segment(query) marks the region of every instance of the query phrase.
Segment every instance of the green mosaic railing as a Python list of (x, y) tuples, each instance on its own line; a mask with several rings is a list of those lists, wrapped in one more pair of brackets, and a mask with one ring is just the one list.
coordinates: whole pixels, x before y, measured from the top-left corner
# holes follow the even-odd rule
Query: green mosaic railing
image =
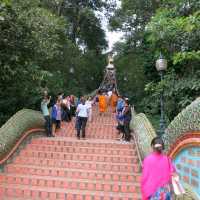
[(7, 156), (12, 149), (13, 149), (16, 144), (22, 137), (25, 132), (31, 129), (39, 128), (43, 128), (44, 126), (44, 120), (42, 115), (41, 112), (36, 111), (28, 109), (24, 109), (18, 112), (7, 121), (0, 129), (0, 160), (1, 160), (6, 156)]
[[(194, 101), (177, 115), (167, 128), (163, 137), (165, 143), (166, 151), (168, 152), (170, 149), (172, 144), (178, 140), (182, 135), (193, 132), (200, 131), (200, 98), (199, 98)], [(198, 197), (197, 197), (196, 193), (193, 192), (193, 188), (189, 185), (186, 185), (184, 182), (184, 186), (186, 190), (186, 194), (181, 197), (176, 197), (176, 200), (180, 200), (184, 199), (191, 200), (196, 200), (200, 198)]]
[[(170, 150), (171, 143), (172, 144), (177, 141), (178, 138), (186, 133), (194, 132), (200, 130), (200, 98), (198, 98), (188, 106), (180, 113), (175, 118), (170, 124), (166, 130), (164, 135), (163, 138), (164, 139), (166, 152)], [(143, 158), (148, 154), (151, 152), (150, 141), (151, 143), (152, 138), (156, 136), (156, 133), (151, 124), (145, 115), (146, 114), (139, 113), (141, 114), (135, 114), (135, 116), (133, 112), (133, 119), (131, 122), (131, 127), (134, 131), (140, 151), (142, 158)], [(186, 194), (179, 196), (175, 196), (174, 199), (177, 200), (198, 200), (199, 198), (193, 191), (193, 189), (189, 186), (184, 185), (186, 192)]]
[(194, 101), (188, 106), (180, 113), (174, 119), (170, 124), (166, 130), (164, 135), (163, 138), (165, 142), (166, 150), (167, 152), (170, 148), (170, 145), (175, 142), (177, 138), (185, 133), (190, 132), (199, 131), (200, 129), (200, 98), (199, 98)]
[(141, 113), (139, 114), (135, 114), (132, 110), (132, 120), (130, 124), (130, 128), (135, 132), (132, 134), (135, 134), (140, 153), (142, 158), (144, 158), (150, 151), (151, 153), (151, 148), (150, 144), (152, 139), (156, 136), (156, 133), (152, 125), (148, 119), (145, 114)]
[[(200, 129), (200, 98), (198, 98), (188, 106), (180, 113), (175, 118), (170, 124), (166, 130), (164, 135), (163, 137), (165, 144), (166, 150), (167, 152), (170, 148), (170, 144), (172, 144), (179, 137), (185, 133), (190, 132), (199, 131)], [(155, 131), (150, 122), (145, 115), (145, 114), (141, 113), (135, 115), (131, 123), (131, 127), (134, 131), (138, 138), (138, 143), (142, 153), (144, 155), (148, 154), (150, 150), (150, 143), (152, 138), (156, 136), (156, 135)]]

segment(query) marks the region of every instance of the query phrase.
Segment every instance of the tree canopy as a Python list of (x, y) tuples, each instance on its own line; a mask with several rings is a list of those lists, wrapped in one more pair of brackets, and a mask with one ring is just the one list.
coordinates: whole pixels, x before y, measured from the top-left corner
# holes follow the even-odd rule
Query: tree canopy
[(105, 32), (102, 28), (100, 18), (96, 15), (96, 11), (104, 10), (108, 12), (114, 6), (114, 0), (112, 5), (100, 0), (91, 1), (54, 0), (0, 0), (0, 66), (1, 70), (0, 79), (0, 108), (1, 112), (0, 121), (2, 123), (18, 110), (24, 107), (38, 109), (42, 91), (47, 88), (54, 95), (62, 91), (67, 95), (73, 94), (78, 95), (86, 94), (97, 88), (102, 78), (103, 68), (106, 64), (106, 56), (102, 53), (107, 47)]
[[(24, 107), (33, 108), (38, 108), (42, 91), (48, 88), (53, 95), (61, 91), (67, 94), (81, 95), (90, 92), (98, 87), (102, 79), (103, 69), (106, 64), (106, 54), (104, 53), (108, 46), (105, 31), (102, 27), (101, 19), (97, 13), (103, 13), (109, 21), (109, 29), (124, 32), (124, 39), (116, 44), (112, 51), (116, 53), (115, 60), (119, 88), (122, 94), (129, 97), (137, 110), (147, 113), (153, 120), (158, 121), (160, 109), (160, 92), (164, 89), (166, 120), (170, 121), (189, 103), (199, 96), (200, 90), (199, 80), (200, 76), (200, 11), (200, 1), (194, 0), (121, 0), (121, 6), (117, 8), (115, 0), (29, 0), (0, 0), (0, 66), (1, 70), (0, 79), (0, 106), (1, 114), (0, 119), (1, 123), (18, 110)], [(168, 68), (162, 82), (155, 67), (155, 62), (161, 52), (168, 61)]]
[[(200, 1), (192, 0), (168, 0), (164, 1), (154, 0), (147, 1), (135, 0), (121, 0), (122, 4), (121, 8), (117, 9), (110, 20), (110, 25), (113, 30), (121, 30), (125, 31), (124, 41), (116, 45), (115, 50), (117, 53), (116, 65), (130, 75), (129, 80), (132, 85), (123, 85), (123, 91), (128, 90), (137, 110), (144, 112), (157, 121), (160, 110), (160, 92), (164, 89), (166, 120), (169, 122), (186, 106), (199, 96), (200, 90), (199, 84), (200, 72), (200, 52), (199, 48), (200, 44), (200, 14), (199, 10), (200, 6)], [(158, 73), (155, 68), (155, 63), (161, 52), (168, 61), (168, 68), (165, 74), (164, 81), (160, 81)], [(124, 81), (119, 79), (119, 80), (119, 86)]]

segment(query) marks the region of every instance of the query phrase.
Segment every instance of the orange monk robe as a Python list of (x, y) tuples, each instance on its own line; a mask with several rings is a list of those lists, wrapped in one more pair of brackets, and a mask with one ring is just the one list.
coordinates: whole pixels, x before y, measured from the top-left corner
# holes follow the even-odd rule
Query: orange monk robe
[(114, 92), (111, 96), (111, 103), (112, 111), (115, 112), (118, 99), (118, 97)]
[(105, 96), (104, 95), (100, 95), (99, 98), (99, 111), (102, 113), (106, 112), (107, 106), (107, 101)]

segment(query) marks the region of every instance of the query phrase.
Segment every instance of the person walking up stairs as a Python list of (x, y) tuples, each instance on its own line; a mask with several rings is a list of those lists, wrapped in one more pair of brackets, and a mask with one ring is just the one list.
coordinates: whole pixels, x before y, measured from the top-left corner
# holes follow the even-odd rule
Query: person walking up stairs
[(93, 121), (87, 125), (86, 140), (77, 140), (76, 135), (76, 131), (74, 127), (74, 122), (70, 123), (64, 123), (54, 138), (50, 138), (44, 137), (32, 139), (30, 143), (26, 145), (12, 161), (4, 167), (4, 171), (0, 175), (0, 200), (141, 200), (140, 189), (140, 168), (136, 149), (134, 143), (124, 144), (116, 140), (117, 136), (115, 128), (116, 123), (112, 112), (105, 116), (99, 116), (98, 109), (96, 106), (93, 113)]

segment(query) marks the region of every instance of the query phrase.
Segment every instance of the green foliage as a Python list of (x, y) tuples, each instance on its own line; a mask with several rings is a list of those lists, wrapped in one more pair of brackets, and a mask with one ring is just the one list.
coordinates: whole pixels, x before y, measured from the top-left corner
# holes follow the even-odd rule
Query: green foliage
[(179, 64), (188, 60), (194, 60), (199, 61), (200, 59), (200, 51), (194, 51), (190, 52), (179, 52), (174, 55), (173, 59), (173, 63), (174, 65)]
[[(122, 0), (122, 8), (118, 9), (109, 22), (113, 30), (126, 30), (125, 41), (116, 47), (116, 51), (119, 56), (118, 61), (122, 69), (126, 69), (127, 63), (125, 59), (130, 52), (132, 56), (129, 59), (133, 66), (134, 70), (139, 78), (130, 86), (124, 85), (124, 89), (126, 88), (136, 94), (134, 101), (138, 102), (136, 108), (150, 116), (155, 124), (158, 124), (158, 117), (160, 114), (160, 94), (164, 89), (165, 111), (165, 116), (168, 123), (184, 108), (194, 100), (200, 93), (199, 81), (200, 75), (199, 61), (200, 21), (199, 14), (200, 2), (193, 0), (189, 1), (185, 0), (178, 0), (154, 1)], [(155, 63), (159, 56), (160, 51), (168, 61), (168, 68), (165, 74), (165, 78), (161, 83), (158, 73), (155, 68)], [(140, 83), (143, 87), (140, 92), (136, 89)], [(134, 78), (133, 74), (130, 78), (132, 82)], [(143, 79), (143, 83), (138, 81)]]
[(98, 54), (103, 48), (104, 50), (107, 46), (107, 42), (105, 39), (105, 34), (101, 27), (101, 24), (100, 19), (96, 18), (94, 13), (89, 10), (86, 10), (85, 8), (85, 10), (81, 12), (80, 21), (80, 29), (79, 33), (80, 35), (80, 39), (83, 43), (85, 45), (86, 43), (87, 48), (90, 50), (95, 49)]
[(190, 56), (192, 52), (195, 59), (195, 53), (198, 49), (198, 47), (196, 43), (199, 39), (200, 20), (200, 16), (199, 12), (195, 12), (195, 13), (188, 16), (177, 16), (177, 13), (172, 9), (173, 10), (165, 9), (159, 9), (156, 14), (148, 25), (147, 31), (150, 33), (148, 39), (153, 45), (161, 47), (159, 49), (159, 50), (170, 56), (174, 56), (175, 53), (180, 53), (178, 54), (179, 56), (182, 52), (184, 56), (186, 51), (187, 52), (193, 50), (190, 54)]
[[(191, 14), (187, 16), (183, 16), (177, 13), (176, 9), (159, 9), (156, 14), (148, 25), (148, 40), (154, 47), (152, 48), (158, 49), (157, 52), (161, 51), (164, 52), (168, 59), (169, 63), (168, 73), (167, 74), (164, 81), (160, 83), (154, 82), (146, 86), (146, 90), (148, 93), (148, 99), (154, 97), (158, 98), (162, 89), (164, 88), (165, 94), (165, 101), (166, 103), (165, 108), (168, 119), (171, 120), (185, 107), (189, 104), (198, 96), (200, 91), (199, 82), (200, 73), (199, 66), (199, 39), (200, 23), (199, 12), (189, 13)], [(156, 104), (152, 103), (152, 107), (156, 108)], [(158, 112), (158, 108), (156, 112), (154, 109), (154, 113)], [(155, 48), (159, 45), (159, 49)]]
[(143, 30), (147, 22), (155, 11), (155, 10), (159, 5), (160, 3), (153, 0), (145, 1), (147, 0), (122, 0), (121, 3), (121, 8), (117, 9), (114, 16), (110, 18), (110, 23), (112, 28), (115, 29), (121, 29), (129, 33), (129, 34), (132, 33), (136, 34), (142, 30)]
[(105, 35), (104, 31), (101, 26), (100, 20), (97, 16), (95, 12), (103, 12), (101, 11), (105, 9), (107, 10), (114, 5), (114, 0), (109, 1), (111, 2), (106, 3), (105, 1), (99, 0), (92, 0), (94, 1), (86, 0), (76, 0), (78, 1), (70, 0), (63, 0), (59, 1), (55, 1), (49, 2), (50, 1), (45, 1), (42, 3), (60, 15), (65, 17), (69, 23), (69, 28), (68, 33), (70, 37), (73, 42), (83, 46), (85, 46), (90, 49), (94, 49), (99, 52), (107, 47), (107, 42), (105, 39)]
[(3, 6), (0, 13), (4, 19), (0, 21), (1, 38), (0, 39), (1, 48), (0, 53), (0, 64), (1, 68), (0, 85), (0, 95), (1, 99), (0, 104), (0, 108), (3, 116), (6, 117), (24, 107), (24, 106), (34, 108), (39, 100), (41, 86), (41, 82), (47, 78), (51, 73), (42, 69), (42, 63), (56, 56), (60, 48), (57, 43), (58, 37), (58, 33), (64, 31), (64, 27), (61, 27), (62, 20), (59, 19), (49, 13), (44, 9), (38, 8), (36, 4), (33, 4), (31, 9), (25, 3), (21, 5), (16, 2), (8, 6)]
[[(13, 114), (17, 111), (25, 107), (39, 110), (42, 91), (47, 88), (52, 95), (56, 95), (60, 92), (67, 94), (81, 95), (93, 91), (97, 86), (102, 78), (102, 67), (106, 66), (105, 58), (102, 54), (102, 50), (106, 48), (107, 44), (104, 31), (101, 27), (100, 20), (95, 14), (95, 11), (109, 7), (105, 2), (97, 0), (95, 1), (70, 1), (55, 0), (51, 1), (47, 0), (43, 1), (37, 0), (34, 1), (30, 0), (5, 0), (0, 2), (0, 67), (1, 71), (0, 78), (0, 108), (1, 112), (0, 121), (0, 125), (4, 122)], [(71, 68), (74, 68), (74, 74), (69, 73)], [(78, 7), (78, 15), (76, 16), (76, 11)]]
[(131, 102), (135, 105), (135, 106), (138, 111), (139, 107), (140, 100), (144, 95), (144, 91), (143, 89), (145, 84), (143, 68), (140, 64), (142, 62), (142, 58), (140, 59), (139, 60), (135, 54), (130, 52), (131, 53), (129, 53), (125, 55), (119, 55), (116, 59), (115, 64), (117, 71), (117, 79), (120, 93), (124, 96), (125, 96), (129, 97)]

